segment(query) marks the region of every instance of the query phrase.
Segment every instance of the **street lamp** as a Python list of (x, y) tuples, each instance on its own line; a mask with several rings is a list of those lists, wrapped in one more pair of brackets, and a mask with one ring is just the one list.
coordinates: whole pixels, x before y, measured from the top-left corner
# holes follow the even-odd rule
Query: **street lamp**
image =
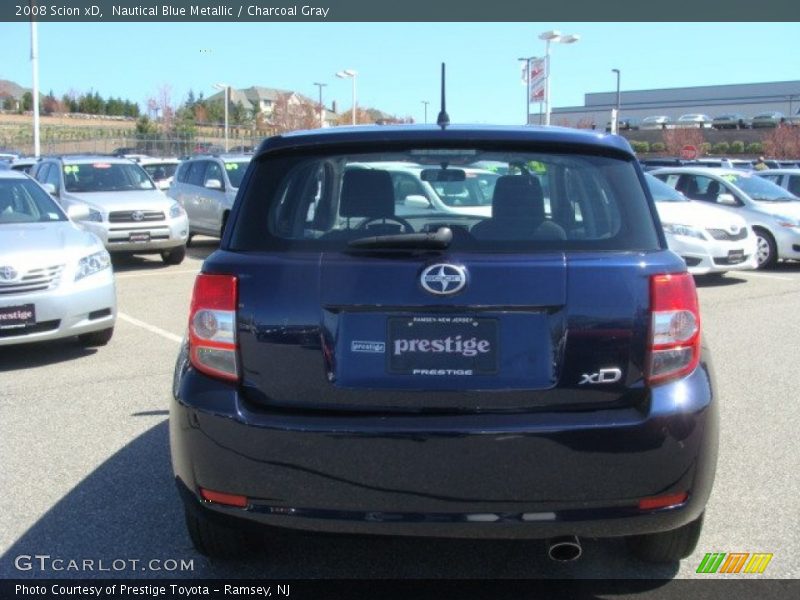
[(317, 86), (319, 91), (319, 100), (320, 122), (320, 127), (324, 127), (324, 111), (322, 97), (322, 88), (327, 86), (327, 84), (323, 83), (314, 82), (313, 85)]
[(551, 98), (551, 85), (550, 78), (551, 74), (550, 61), (550, 43), (556, 43), (571, 44), (579, 41), (580, 36), (576, 34), (570, 34), (566, 35), (557, 30), (545, 31), (539, 35), (539, 39), (544, 40), (546, 44), (545, 58), (546, 62), (546, 77), (545, 100), (545, 125), (550, 125), (551, 109), (550, 96)]
[(620, 97), (620, 77), (621, 75), (620, 70), (615, 68), (611, 71), (616, 74), (616, 106), (615, 113), (612, 119), (612, 133), (618, 133), (618, 126), (621, 102)]
[(346, 69), (336, 73), (336, 77), (344, 79), (348, 78), (352, 78), (352, 124), (355, 125), (356, 123), (356, 112), (357, 108), (356, 99), (356, 81), (357, 71), (350, 69)]
[(531, 84), (530, 78), (531, 70), (531, 61), (536, 60), (538, 57), (523, 57), (518, 59), (518, 61), (525, 61), (526, 102), (526, 108), (525, 125), (530, 125), (530, 106)]
[(229, 94), (230, 85), (223, 83), (215, 83), (212, 87), (219, 90), (224, 90), (224, 132), (225, 140), (224, 149), (227, 154), (229, 147), (229, 123), (228, 116)]
[(429, 101), (424, 100), (420, 102), (424, 105), (424, 123), (427, 124), (427, 113)]

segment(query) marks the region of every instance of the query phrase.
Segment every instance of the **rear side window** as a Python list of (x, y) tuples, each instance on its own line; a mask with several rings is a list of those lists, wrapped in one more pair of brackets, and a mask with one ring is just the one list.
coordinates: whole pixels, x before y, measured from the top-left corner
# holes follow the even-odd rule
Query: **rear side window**
[(789, 178), (789, 182), (788, 187), (789, 191), (796, 196), (800, 197), (800, 175), (791, 175)]
[(197, 186), (202, 186), (203, 182), (204, 174), (208, 161), (195, 161), (190, 163), (188, 172), (186, 176), (186, 183)]
[(562, 249), (591, 250), (647, 250), (660, 248), (654, 220), (632, 161), (586, 154), (499, 152), (474, 148), (449, 148), (295, 157), (267, 157), (257, 161), (243, 198), (231, 241), (233, 250), (269, 249), (346, 250), (350, 241), (371, 236), (434, 232), (446, 226), (454, 233), (450, 248), (483, 253)]

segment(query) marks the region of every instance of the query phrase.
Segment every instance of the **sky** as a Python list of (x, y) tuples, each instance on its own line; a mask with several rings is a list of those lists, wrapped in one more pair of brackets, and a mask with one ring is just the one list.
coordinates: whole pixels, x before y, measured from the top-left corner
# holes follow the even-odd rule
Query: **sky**
[[(542, 55), (545, 49), (537, 34), (552, 29), (582, 36), (577, 44), (552, 46), (552, 106), (582, 106), (585, 93), (614, 91), (617, 82), (611, 68), (621, 69), (621, 90), (800, 80), (794, 46), (800, 37), (799, 23), (147, 23), (39, 23), (40, 88), (42, 92), (93, 91), (136, 101), (142, 106), (164, 86), (169, 86), (173, 104), (183, 103), (190, 89), (208, 96), (217, 93), (212, 84), (222, 81), (238, 89), (258, 85), (296, 91), (317, 100), (318, 92), (314, 82), (327, 83), (322, 95), (326, 106), (336, 99), (340, 111), (352, 106), (352, 82), (334, 77), (342, 69), (356, 69), (358, 104), (423, 122), (425, 101), (429, 101), (428, 120), (433, 121), (439, 109), (439, 64), (447, 63), (447, 109), (453, 123), (522, 124), (525, 119), (525, 87), (521, 82), (519, 57)], [(30, 88), (32, 81), (30, 58), (30, 24), (2, 22), (0, 28), (3, 49), (0, 76)]]

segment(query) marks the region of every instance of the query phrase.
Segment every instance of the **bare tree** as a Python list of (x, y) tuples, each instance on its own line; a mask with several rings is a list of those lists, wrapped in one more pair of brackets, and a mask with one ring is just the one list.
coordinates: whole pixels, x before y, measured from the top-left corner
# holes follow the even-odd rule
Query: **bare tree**
[(800, 155), (800, 127), (784, 124), (775, 128), (766, 135), (763, 139), (763, 150), (765, 155), (770, 157), (779, 159), (786, 158), (795, 158)]
[(683, 146), (690, 145), (695, 146), (698, 150), (698, 154), (702, 154), (705, 138), (702, 131), (696, 128), (677, 128), (673, 129), (668, 129), (663, 131), (663, 140), (667, 154), (679, 155)]
[(155, 95), (148, 98), (147, 103), (148, 112), (155, 113), (160, 119), (162, 130), (166, 132), (171, 130), (174, 124), (175, 110), (171, 98), (171, 86), (168, 84), (162, 84), (156, 91)]
[(301, 129), (313, 129), (319, 127), (320, 118), (317, 105), (292, 93), (281, 93), (274, 103), (273, 108), (269, 121), (276, 134)]

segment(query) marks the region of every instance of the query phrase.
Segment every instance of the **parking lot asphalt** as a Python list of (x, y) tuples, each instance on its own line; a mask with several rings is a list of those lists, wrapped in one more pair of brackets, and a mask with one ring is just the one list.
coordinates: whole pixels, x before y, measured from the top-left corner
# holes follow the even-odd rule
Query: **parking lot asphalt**
[[(800, 415), (794, 364), (800, 337), (800, 263), (782, 264), (773, 271), (729, 274), (720, 281), (698, 282), (704, 334), (713, 351), (722, 419), (719, 465), (702, 538), (694, 555), (677, 565), (653, 566), (630, 559), (621, 540), (584, 540), (584, 556), (575, 563), (559, 564), (547, 560), (543, 542), (435, 540), (292, 535), (241, 561), (210, 562), (194, 551), (184, 528), (182, 510), (172, 479), (168, 443), (167, 415), (174, 361), (185, 326), (192, 284), (204, 258), (216, 248), (216, 241), (198, 237), (182, 265), (167, 267), (156, 256), (115, 261), (119, 316), (113, 340), (105, 348), (84, 350), (73, 341), (0, 348), (0, 486), (0, 577), (117, 577), (326, 578), (675, 578), (710, 577), (694, 573), (706, 552), (766, 552), (775, 554), (763, 577), (800, 578), (800, 498), (798, 426)], [(65, 560), (94, 560), (93, 571), (16, 569), (19, 555), (44, 555)], [(186, 571), (156, 570), (168, 560), (193, 562)], [(117, 558), (127, 562), (124, 569), (99, 571), (100, 559), (107, 569)]]

